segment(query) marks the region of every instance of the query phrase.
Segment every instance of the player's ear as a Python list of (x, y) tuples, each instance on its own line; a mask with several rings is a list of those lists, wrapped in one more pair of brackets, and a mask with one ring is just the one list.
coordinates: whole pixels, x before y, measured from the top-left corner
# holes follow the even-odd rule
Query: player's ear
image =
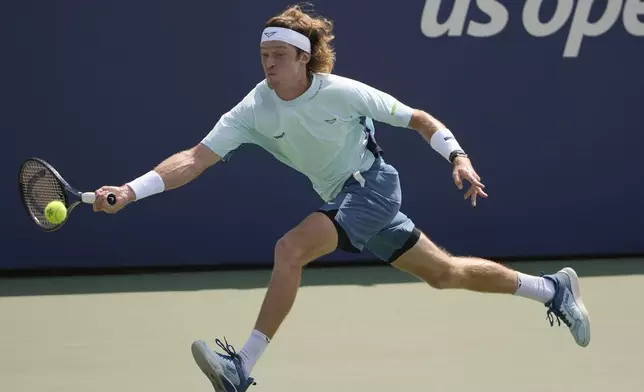
[(304, 51), (300, 50), (297, 51), (300, 53), (298, 53), (300, 61), (304, 63), (304, 64), (308, 64), (311, 58), (311, 55), (308, 53)]

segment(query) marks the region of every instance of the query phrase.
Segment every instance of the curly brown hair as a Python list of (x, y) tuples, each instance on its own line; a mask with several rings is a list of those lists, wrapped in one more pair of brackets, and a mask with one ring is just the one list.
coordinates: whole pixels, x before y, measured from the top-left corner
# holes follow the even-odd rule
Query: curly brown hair
[[(311, 43), (311, 58), (307, 65), (308, 71), (318, 73), (331, 73), (335, 64), (336, 57), (335, 52), (330, 43), (335, 37), (333, 34), (333, 22), (321, 16), (316, 16), (310, 11), (306, 12), (301, 5), (292, 5), (278, 15), (272, 17), (265, 23), (265, 27), (278, 27), (287, 28), (298, 32), (308, 37)], [(302, 5), (312, 7), (308, 2)], [(298, 48), (298, 55), (303, 52)]]

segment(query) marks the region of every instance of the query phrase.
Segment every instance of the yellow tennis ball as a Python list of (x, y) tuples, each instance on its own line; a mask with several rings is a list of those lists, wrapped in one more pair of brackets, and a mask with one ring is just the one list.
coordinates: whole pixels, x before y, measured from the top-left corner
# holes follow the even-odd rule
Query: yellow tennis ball
[(56, 200), (47, 204), (45, 211), (45, 216), (47, 220), (51, 223), (55, 224), (59, 224), (65, 220), (67, 215), (67, 210), (63, 202)]

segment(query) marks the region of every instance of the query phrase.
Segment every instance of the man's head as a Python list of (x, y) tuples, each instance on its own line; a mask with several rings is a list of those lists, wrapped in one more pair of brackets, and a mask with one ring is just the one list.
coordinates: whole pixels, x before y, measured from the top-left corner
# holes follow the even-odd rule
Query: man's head
[(265, 75), (270, 85), (274, 86), (299, 80), (306, 79), (311, 72), (328, 73), (332, 71), (335, 61), (335, 54), (329, 43), (334, 37), (332, 33), (333, 23), (321, 17), (315, 18), (306, 13), (298, 6), (292, 6), (280, 14), (269, 19), (265, 24), (260, 46), (261, 60)]

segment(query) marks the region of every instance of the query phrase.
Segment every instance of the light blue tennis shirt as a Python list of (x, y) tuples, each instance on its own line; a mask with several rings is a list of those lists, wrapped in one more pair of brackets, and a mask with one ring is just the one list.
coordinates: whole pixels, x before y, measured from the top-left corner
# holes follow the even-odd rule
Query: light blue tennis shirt
[(403, 104), (390, 95), (358, 81), (331, 74), (314, 74), (310, 88), (294, 100), (287, 101), (280, 99), (264, 80), (256, 85), (236, 106), (222, 116), (202, 142), (226, 161), (235, 149), (246, 143), (254, 144), (263, 148), (280, 161), (308, 177), (314, 189), (325, 202), (337, 195), (348, 178), (356, 172), (369, 170), (375, 159), (373, 153), (367, 149), (368, 136), (365, 127), (373, 133), (373, 120), (399, 127), (408, 127), (413, 109)]

